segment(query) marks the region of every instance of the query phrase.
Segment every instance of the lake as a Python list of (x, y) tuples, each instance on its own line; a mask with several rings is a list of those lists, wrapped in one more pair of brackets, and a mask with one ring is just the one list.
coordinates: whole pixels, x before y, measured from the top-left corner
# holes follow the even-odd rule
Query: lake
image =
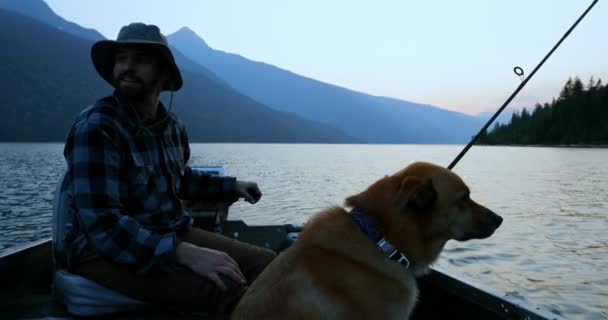
[[(472, 198), (499, 214), (506, 220), (491, 238), (466, 242), (449, 242), (435, 267), (442, 271), (496, 293), (505, 294), (571, 319), (608, 319), (608, 149), (474, 146), (454, 169), (470, 187)], [(231, 207), (230, 218), (244, 220), (249, 224), (303, 223), (314, 213), (328, 206), (342, 204), (344, 198), (361, 191), (383, 175), (394, 173), (413, 161), (426, 161), (447, 166), (463, 147), (454, 145), (337, 145), (315, 144), (192, 144), (192, 165), (224, 165), (228, 174), (258, 183), (264, 194), (261, 201), (254, 206), (240, 201)], [(56, 183), (65, 168), (61, 144), (3, 143), (0, 148), (0, 254), (7, 249), (50, 237), (51, 204)]]

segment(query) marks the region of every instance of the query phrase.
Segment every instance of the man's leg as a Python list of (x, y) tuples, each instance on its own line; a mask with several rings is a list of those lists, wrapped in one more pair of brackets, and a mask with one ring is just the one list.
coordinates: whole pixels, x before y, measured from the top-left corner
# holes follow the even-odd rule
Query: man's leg
[(197, 275), (185, 267), (171, 272), (152, 272), (145, 274), (137, 274), (133, 269), (112, 262), (91, 253), (82, 258), (72, 272), (95, 282), (107, 288), (114, 290), (132, 298), (158, 306), (176, 306), (204, 311), (213, 314), (230, 312), (235, 304), (245, 291), (246, 287), (225, 276), (219, 275), (229, 290), (223, 291), (207, 278)]
[(220, 251), (225, 252), (237, 262), (242, 272), (250, 285), (263, 270), (276, 256), (274, 252), (268, 249), (241, 242), (222, 235), (197, 228), (194, 228), (181, 237), (182, 241), (191, 243), (198, 246), (214, 249)]
[[(108, 261), (93, 253), (88, 253), (81, 257), (72, 272), (98, 283), (103, 286), (124, 294), (135, 299), (157, 305), (168, 305), (188, 307), (212, 313), (228, 313), (233, 308), (245, 291), (246, 287), (225, 276), (219, 275), (229, 290), (223, 291), (207, 278), (197, 275), (185, 267), (169, 272), (152, 272), (144, 275), (138, 274), (131, 268)], [(276, 255), (272, 251), (237, 241), (221, 235), (195, 228), (183, 236), (182, 240), (196, 245), (226, 252), (236, 261), (250, 284), (272, 260)]]

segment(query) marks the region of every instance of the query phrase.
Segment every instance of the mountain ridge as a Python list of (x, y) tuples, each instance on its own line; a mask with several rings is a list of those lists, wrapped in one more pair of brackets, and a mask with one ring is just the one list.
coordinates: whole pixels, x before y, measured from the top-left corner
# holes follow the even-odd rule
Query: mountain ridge
[[(112, 88), (97, 75), (90, 60), (91, 40), (76, 36), (44, 23), (16, 12), (0, 9), (0, 41), (12, 44), (4, 50), (0, 50), (0, 60), (6, 63), (0, 64), (0, 83), (6, 91), (5, 101), (0, 108), (4, 116), (0, 118), (0, 141), (63, 141), (74, 117), (85, 107), (105, 95), (111, 94)], [(338, 130), (291, 114), (273, 110), (254, 100), (235, 91), (223, 83), (215, 81), (203, 73), (183, 69), (184, 87), (174, 95), (173, 110), (186, 125), (192, 142), (360, 142)]]
[[(243, 103), (240, 107), (233, 105), (229, 108), (252, 108), (270, 117), (274, 116), (290, 123), (294, 121), (299, 123), (296, 127), (301, 128), (304, 123), (333, 137), (325, 141), (312, 139), (316, 142), (346, 141), (372, 143), (466, 143), (483, 123), (480, 118), (442, 109), (438, 107), (386, 97), (370, 95), (296, 74), (267, 63), (252, 61), (240, 55), (213, 49), (198, 34), (188, 27), (182, 27), (168, 38), (178, 64), (184, 73), (193, 73), (187, 77), (199, 85), (197, 95), (187, 94), (190, 99), (202, 99), (208, 102), (212, 100), (215, 106), (225, 107), (222, 103)], [(66, 31), (60, 25), (67, 22), (75, 28), (71, 34), (78, 35), (85, 29), (58, 16), (41, 0), (25, 0), (21, 2), (11, 2), (25, 4), (21, 11), (38, 3), (36, 14), (29, 15), (44, 18), (44, 23), (60, 31)], [(282, 127), (260, 118), (269, 128), (257, 126), (258, 130), (267, 131), (271, 127)], [(281, 130), (295, 134), (294, 130), (283, 126)], [(179, 103), (188, 104), (194, 103), (186, 99)], [(6, 6), (7, 0), (0, 0), (0, 5)], [(213, 113), (217, 117), (223, 117), (227, 114)], [(225, 124), (224, 133), (231, 124)], [(274, 141), (279, 137), (267, 137)], [(299, 130), (306, 135), (308, 130)], [(231, 132), (230, 136), (235, 137), (235, 133)], [(216, 96), (223, 96), (223, 100)]]
[(366, 94), (296, 74), (264, 62), (253, 61), (236, 54), (210, 48), (198, 34), (188, 28), (183, 28), (167, 36), (169, 41), (179, 50), (195, 62), (208, 68), (237, 90), (274, 109), (294, 113), (309, 119), (329, 124), (340, 129), (353, 136), (375, 143), (464, 143), (481, 127), (482, 121), (476, 117), (442, 109), (438, 107), (391, 98)]
[(0, 0), (0, 9), (16, 12), (57, 28), (61, 30), (83, 38), (95, 41), (104, 39), (103, 35), (94, 29), (89, 28), (85, 28), (75, 23), (66, 20), (54, 12), (54, 10), (45, 2), (41, 0)]

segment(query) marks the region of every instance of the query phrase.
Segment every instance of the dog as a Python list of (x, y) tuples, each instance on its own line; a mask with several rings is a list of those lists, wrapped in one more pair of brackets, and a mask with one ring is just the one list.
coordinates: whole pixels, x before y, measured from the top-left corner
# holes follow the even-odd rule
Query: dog
[(408, 319), (415, 305), (418, 293), (416, 278), (428, 272), (430, 266), (437, 258), (448, 240), (462, 241), (487, 238), (503, 223), (501, 217), (470, 198), (470, 191), (461, 178), (448, 169), (429, 163), (417, 162), (394, 174), (380, 179), (359, 194), (349, 197), (344, 201), (347, 207), (354, 208), (350, 212), (341, 207), (333, 207), (317, 214), (305, 225), (296, 242), (276, 258), (251, 285), (233, 311), (230, 319)]

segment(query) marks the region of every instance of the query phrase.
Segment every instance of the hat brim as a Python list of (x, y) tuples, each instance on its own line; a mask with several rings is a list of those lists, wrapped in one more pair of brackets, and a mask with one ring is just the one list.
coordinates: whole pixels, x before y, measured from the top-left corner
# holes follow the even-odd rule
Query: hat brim
[(149, 46), (155, 48), (161, 54), (163, 58), (169, 66), (170, 80), (164, 83), (162, 89), (164, 91), (177, 91), (182, 87), (183, 83), (180, 71), (170, 50), (168, 47), (156, 42), (136, 41), (122, 41), (102, 40), (93, 44), (91, 48), (91, 58), (95, 68), (99, 75), (111, 85), (114, 86), (113, 72), (116, 48), (120, 44), (128, 45)]

